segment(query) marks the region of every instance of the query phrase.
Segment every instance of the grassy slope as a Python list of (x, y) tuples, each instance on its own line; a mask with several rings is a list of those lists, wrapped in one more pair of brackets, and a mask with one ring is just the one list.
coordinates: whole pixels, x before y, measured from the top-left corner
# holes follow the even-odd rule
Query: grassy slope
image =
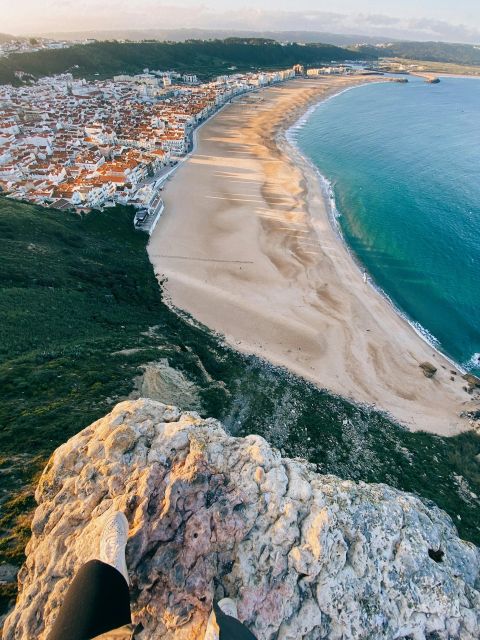
[(193, 72), (204, 78), (228, 72), (228, 68), (234, 64), (240, 72), (254, 68), (280, 68), (289, 67), (297, 63), (314, 64), (336, 60), (352, 59), (361, 55), (348, 50), (331, 45), (315, 44), (305, 46), (295, 45), (282, 46), (276, 43), (252, 40), (246, 43), (235, 39), (228, 39), (224, 41), (192, 41), (171, 43), (165, 42), (120, 43), (116, 42), (96, 42), (85, 45), (76, 45), (70, 48), (61, 50), (45, 50), (31, 53), (13, 54), (7, 58), (0, 59), (0, 83), (15, 83), (14, 71), (20, 70), (32, 74), (36, 77), (69, 71), (78, 77), (99, 77), (104, 78), (123, 73), (135, 73), (142, 72), (144, 68)]
[(352, 49), (358, 52), (362, 52), (368, 55), (378, 55), (388, 57), (393, 57), (419, 61), (426, 61), (446, 63), (461, 65), (480, 65), (480, 49), (474, 45), (439, 42), (429, 42), (397, 41), (380, 48), (373, 47), (369, 45), (352, 47)]
[[(470, 433), (451, 439), (404, 431), (376, 412), (352, 405), (268, 364), (233, 352), (210, 333), (176, 316), (163, 303), (145, 250), (146, 236), (133, 230), (131, 210), (122, 207), (82, 217), (0, 198), (0, 502), (0, 560), (20, 564), (29, 531), (29, 516), (34, 504), (31, 486), (52, 450), (66, 439), (106, 413), (114, 403), (128, 394), (141, 364), (164, 357), (200, 387), (204, 414), (221, 418), (234, 434), (259, 433), (289, 456), (302, 456), (318, 464), (319, 470), (347, 478), (386, 482), (434, 501), (453, 517), (463, 537), (480, 544), (479, 501), (471, 496), (455, 481), (454, 474), (464, 476), (471, 490), (480, 495), (480, 463), (474, 459), (480, 450), (480, 438)], [(127, 356), (114, 353), (125, 348), (143, 349)], [(13, 594), (13, 587), (3, 588), (3, 605)]]

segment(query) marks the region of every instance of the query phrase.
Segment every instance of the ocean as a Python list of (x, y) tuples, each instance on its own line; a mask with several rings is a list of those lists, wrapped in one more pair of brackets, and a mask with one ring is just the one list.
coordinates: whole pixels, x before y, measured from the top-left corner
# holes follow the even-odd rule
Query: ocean
[(480, 374), (480, 79), (442, 78), (440, 84), (429, 84), (420, 79), (410, 78), (409, 84), (387, 83), (366, 85), (343, 92), (312, 109), (302, 123), (291, 131), (297, 146), (327, 180), (334, 215), (344, 239), (373, 282), (429, 342), (466, 370)]

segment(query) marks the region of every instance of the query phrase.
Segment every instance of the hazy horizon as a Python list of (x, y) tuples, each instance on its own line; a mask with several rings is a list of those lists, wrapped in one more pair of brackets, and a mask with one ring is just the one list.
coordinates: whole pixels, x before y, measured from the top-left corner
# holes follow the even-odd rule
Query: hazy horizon
[(37, 35), (59, 32), (101, 31), (157, 29), (223, 29), (255, 31), (307, 31), (419, 40), (439, 40), (474, 43), (480, 42), (480, 5), (472, 0), (459, 0), (455, 4), (450, 0), (426, 0), (422, 3), (406, 0), (402, 3), (376, 0), (366, 0), (360, 5), (352, 0), (339, 0), (335, 5), (335, 12), (329, 11), (330, 4), (324, 1), (299, 0), (295, 4), (295, 11), (290, 10), (291, 2), (268, 0), (256, 1), (254, 5), (237, 0), (209, 0), (208, 5), (198, 0), (183, 0), (182, 5), (170, 5), (158, 0), (138, 0), (134, 3), (124, 0), (105, 0), (100, 4), (94, 0), (84, 0), (81, 4), (70, 0), (21, 0), (10, 8), (2, 22), (2, 32), (20, 36)]

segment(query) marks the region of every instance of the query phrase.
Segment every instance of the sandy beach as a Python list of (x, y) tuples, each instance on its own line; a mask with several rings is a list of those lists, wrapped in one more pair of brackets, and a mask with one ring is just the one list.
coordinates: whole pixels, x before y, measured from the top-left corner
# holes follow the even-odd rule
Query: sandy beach
[[(329, 222), (327, 205), (314, 170), (285, 139), (285, 131), (311, 104), (360, 82), (357, 77), (312, 80), (297, 80), (241, 97), (216, 115), (197, 132), (197, 148), (168, 181), (164, 190), (165, 210), (151, 238), (148, 249), (157, 277), (167, 277), (166, 291), (174, 306), (192, 314), (197, 320), (223, 335), (233, 347), (283, 366), (326, 389), (353, 400), (374, 405), (411, 429), (453, 435), (470, 426), (460, 413), (472, 408), (470, 396), (463, 390), (465, 383), (449, 362), (427, 345), (372, 286), (363, 282), (362, 275)], [(427, 360), (439, 369), (433, 379), (426, 378), (418, 365)]]

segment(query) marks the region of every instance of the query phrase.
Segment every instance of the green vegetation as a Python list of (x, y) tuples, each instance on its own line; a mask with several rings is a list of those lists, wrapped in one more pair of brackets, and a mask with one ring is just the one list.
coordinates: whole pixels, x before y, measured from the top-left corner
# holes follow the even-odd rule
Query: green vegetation
[(366, 55), (378, 57), (388, 57), (403, 58), (411, 60), (451, 63), (461, 65), (480, 65), (480, 50), (477, 46), (442, 42), (425, 42), (403, 41), (382, 45), (381, 48), (369, 45), (352, 47), (352, 50)]
[(321, 44), (311, 44), (303, 46), (296, 44), (283, 45), (271, 40), (250, 38), (246, 39), (231, 38), (224, 40), (169, 42), (96, 42), (60, 50), (45, 50), (29, 53), (14, 54), (0, 60), (0, 83), (16, 83), (15, 71), (22, 71), (35, 77), (70, 72), (76, 77), (103, 78), (124, 73), (140, 73), (144, 68), (165, 70), (172, 69), (180, 72), (189, 71), (204, 79), (229, 72), (229, 67), (234, 66), (240, 71), (249, 71), (253, 69), (273, 69), (290, 67), (297, 63), (313, 65), (334, 60), (359, 59), (361, 54), (331, 45)]
[[(352, 45), (348, 48), (315, 42), (304, 44), (281, 44), (269, 38), (251, 37), (232, 37), (223, 39), (171, 41), (145, 40), (140, 42), (98, 41), (83, 45), (75, 45), (67, 49), (47, 49), (29, 53), (17, 53), (0, 59), (0, 84), (21, 82), (15, 75), (16, 70), (26, 73), (23, 82), (52, 74), (70, 72), (76, 77), (84, 77), (88, 79), (105, 78), (124, 73), (133, 74), (142, 72), (146, 68), (196, 73), (203, 80), (229, 72), (232, 66), (241, 72), (259, 69), (270, 69), (285, 68), (297, 63), (312, 66), (332, 61), (359, 60), (376, 60), (380, 58), (397, 58), (428, 62), (447, 63), (466, 66), (480, 65), (480, 49), (473, 45), (438, 42), (399, 41), (378, 46), (370, 44)], [(305, 33), (292, 34), (300, 40), (305, 40)], [(337, 42), (349, 41), (347, 37)], [(317, 37), (312, 33), (312, 41)]]
[[(105, 413), (133, 389), (133, 379), (142, 364), (164, 358), (198, 386), (204, 415), (219, 417), (233, 434), (260, 433), (286, 455), (305, 457), (318, 465), (319, 471), (353, 479), (385, 483), (414, 492), (449, 512), (463, 537), (480, 545), (479, 499), (480, 491), (480, 438), (471, 432), (451, 439), (404, 431), (378, 412), (348, 403), (284, 371), (252, 357), (242, 356), (224, 345), (218, 337), (172, 312), (163, 302), (145, 249), (147, 236), (133, 230), (131, 209), (120, 207), (84, 216), (46, 209), (0, 197), (0, 452), (0, 562), (21, 564), (33, 502), (33, 486), (49, 455), (58, 445)], [(2, 590), (4, 608), (14, 593), (11, 584)]]

